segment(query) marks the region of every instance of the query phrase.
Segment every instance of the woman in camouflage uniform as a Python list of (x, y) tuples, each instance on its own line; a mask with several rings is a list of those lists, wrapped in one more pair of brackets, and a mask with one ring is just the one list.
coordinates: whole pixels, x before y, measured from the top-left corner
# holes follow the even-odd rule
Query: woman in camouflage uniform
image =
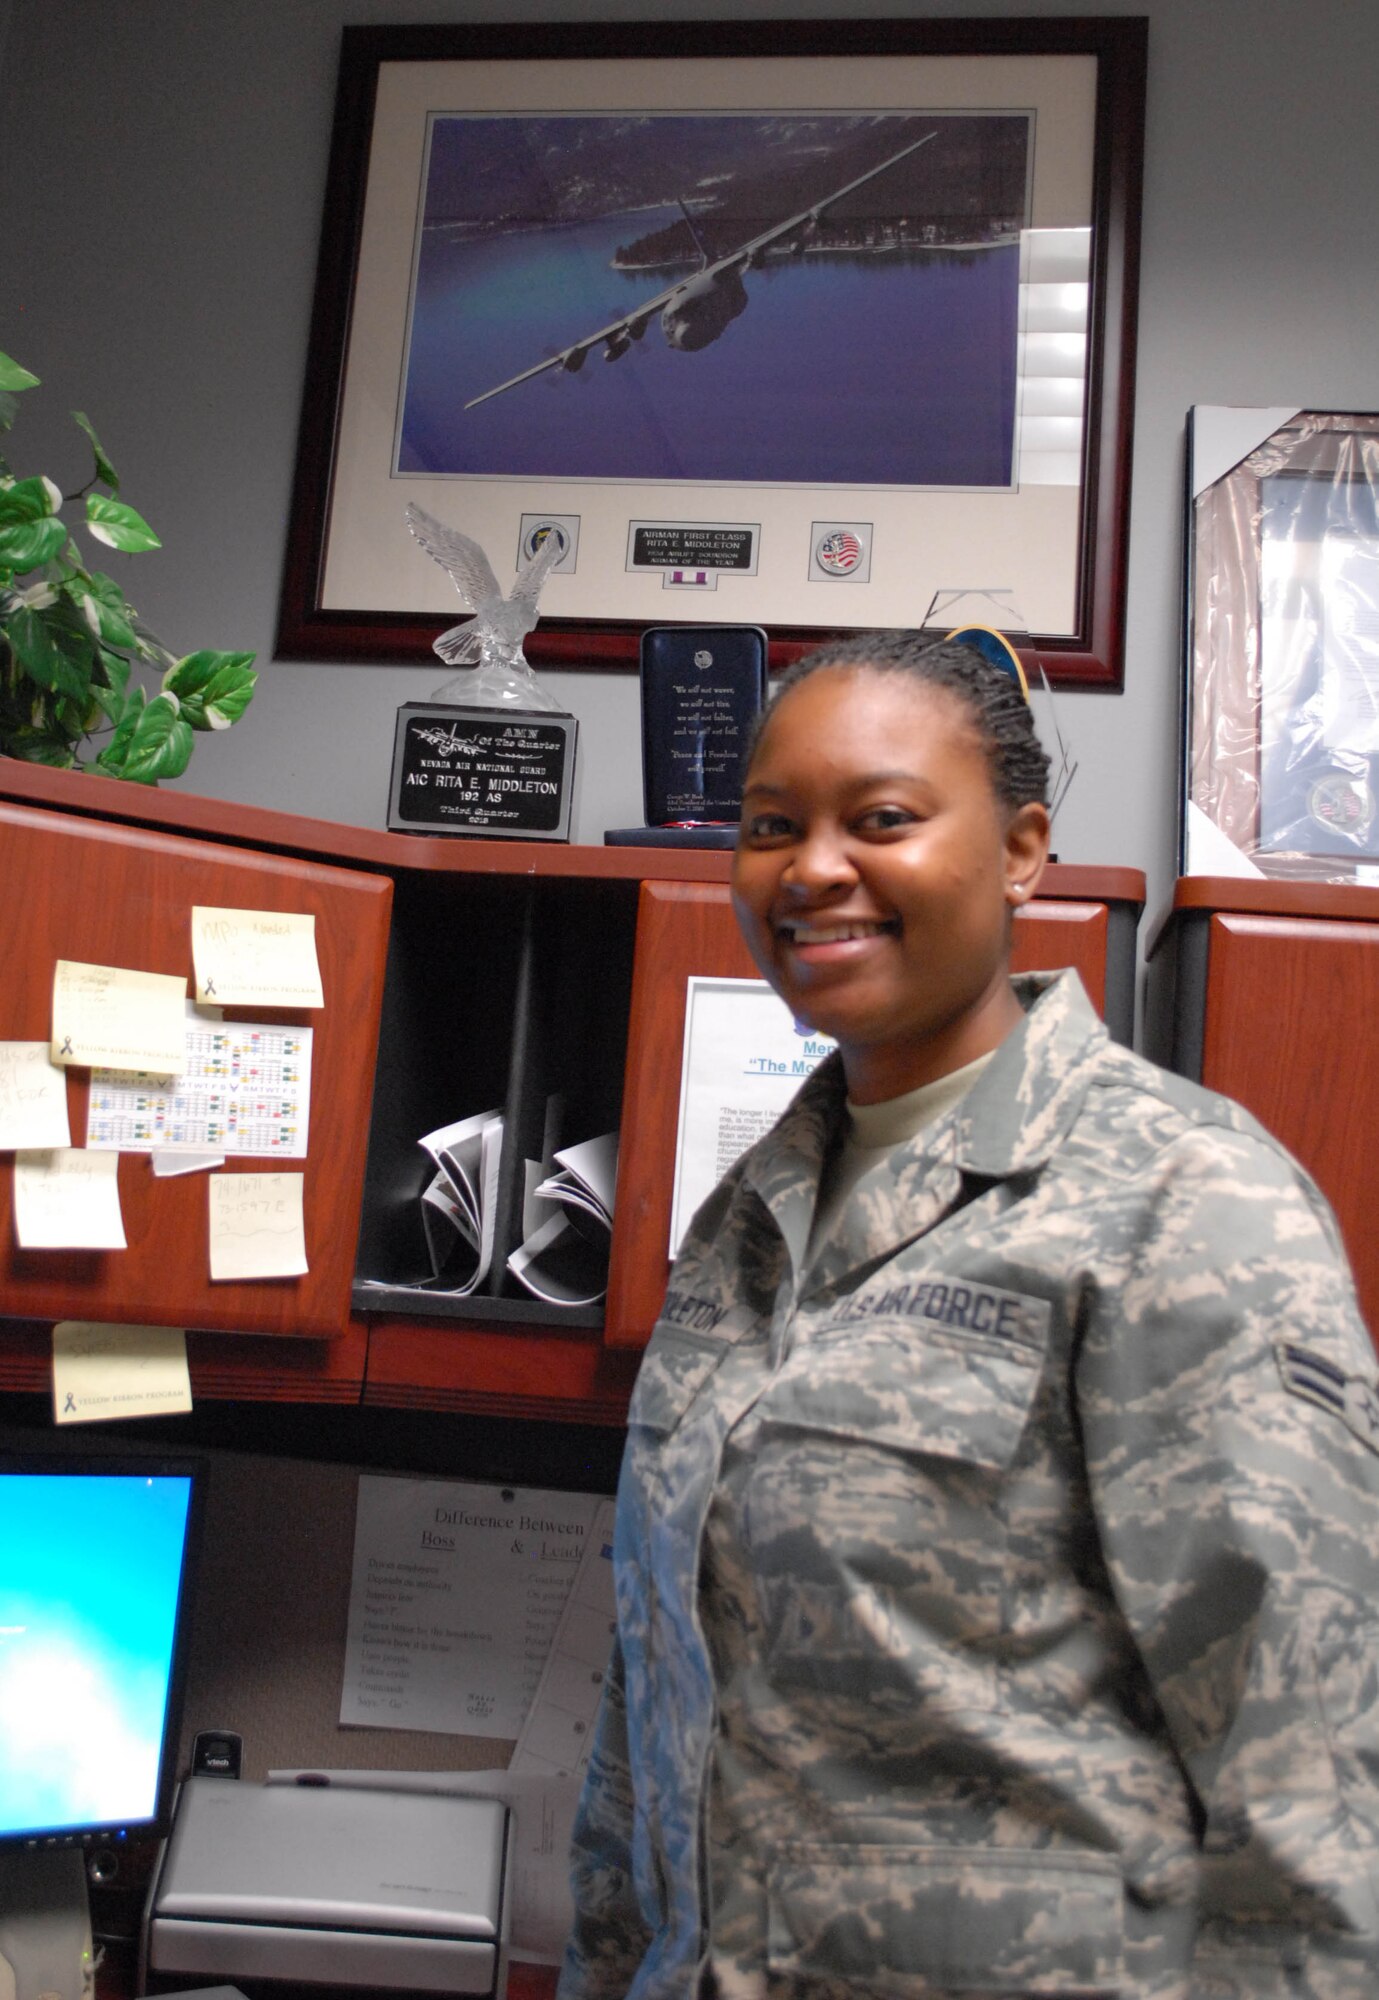
[(1010, 915), (1035, 889), (1047, 849), (1046, 762), (1015, 684), (967, 651), (877, 634), (828, 651), (784, 682), (751, 759), (733, 893), (753, 956), (793, 1011), (840, 1045), (695, 1217), (633, 1396), (617, 1523), (619, 1633), (575, 1838), (576, 1919), (560, 2000), (1074, 1995), (1163, 2000), (1370, 2000), (1379, 1990), (1379, 1416), (1374, 1363), (1330, 1213), (1310, 1181), (1248, 1114), (1111, 1044), (1072, 974), (1009, 979)]

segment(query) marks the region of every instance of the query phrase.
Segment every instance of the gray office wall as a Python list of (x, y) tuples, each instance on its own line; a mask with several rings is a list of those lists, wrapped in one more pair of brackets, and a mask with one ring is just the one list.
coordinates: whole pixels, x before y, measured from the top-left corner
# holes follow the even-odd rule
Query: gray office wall
[[(82, 450), (62, 415), (73, 404), (90, 412), (123, 474), (128, 496), (161, 530), (166, 551), (131, 568), (131, 595), (170, 643), (256, 647), (263, 670), (257, 700), (234, 734), (202, 743), (187, 783), (192, 790), (366, 824), (381, 825), (394, 709), (437, 685), (436, 669), (274, 663), (273, 634), (328, 146), (339, 28), (344, 22), (837, 13), (813, 0), (644, 4), (646, 0), (497, 0), (469, 8), (427, 0), (138, 0), (0, 0), (0, 162), (0, 344), (47, 379), (15, 448), (25, 467), (81, 478)], [(1304, 10), (1289, 0), (1155, 0), (1127, 6), (1103, 3), (1103, 12), (1149, 14), (1150, 75), (1125, 694), (1066, 696), (1060, 710), (1082, 768), (1057, 833), (1063, 859), (1143, 867), (1154, 910), (1171, 881), (1174, 843), (1182, 424), (1194, 401), (1370, 408), (1379, 402), (1379, 205), (1372, 131), (1372, 81), (1379, 68), (1379, 9), (1330, 0)], [(569, 672), (548, 677), (582, 722), (577, 838), (640, 819), (636, 689), (632, 675)], [(932, 16), (1016, 12), (994, 0), (953, 0), (924, 9)], [(881, 0), (843, 0), (843, 12), (905, 13)], [(1026, 14), (1065, 12), (1060, 0), (1023, 0)]]

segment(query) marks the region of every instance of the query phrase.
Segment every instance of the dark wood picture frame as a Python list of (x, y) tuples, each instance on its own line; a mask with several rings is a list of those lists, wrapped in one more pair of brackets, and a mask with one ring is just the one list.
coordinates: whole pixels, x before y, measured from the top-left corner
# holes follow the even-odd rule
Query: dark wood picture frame
[[(1065, 19), (631, 23), (345, 28), (281, 598), (276, 654), (285, 659), (414, 663), (428, 660), (439, 622), (434, 611), (331, 607), (323, 602), (323, 584), (338, 474), (337, 450), (380, 67), (392, 63), (782, 56), (1092, 56), (1097, 61), (1086, 404), (1078, 520), (1073, 632), (1030, 636), (1028, 653), (1058, 686), (1117, 689), (1122, 685), (1147, 26), (1141, 17)], [(634, 666), (643, 621), (545, 618), (526, 644), (532, 662), (586, 668)], [(830, 628), (770, 623), (772, 667), (787, 664)]]

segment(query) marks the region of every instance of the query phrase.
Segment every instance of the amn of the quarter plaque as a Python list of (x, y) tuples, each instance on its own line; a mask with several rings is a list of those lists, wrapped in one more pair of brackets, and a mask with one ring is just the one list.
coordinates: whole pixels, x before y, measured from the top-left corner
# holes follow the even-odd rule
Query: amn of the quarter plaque
[(543, 581), (562, 551), (557, 537), (548, 537), (520, 571), (510, 596), (505, 597), (479, 544), (411, 504), (407, 510), (408, 526), (421, 547), (445, 569), (472, 615), (439, 636), (432, 648), (446, 664), (471, 669), (444, 684), (428, 702), (405, 704), (398, 710), (388, 814), (389, 830), (485, 837), (569, 840), (578, 722), (551, 699), (526, 662), (522, 641), (537, 621), (536, 604)]

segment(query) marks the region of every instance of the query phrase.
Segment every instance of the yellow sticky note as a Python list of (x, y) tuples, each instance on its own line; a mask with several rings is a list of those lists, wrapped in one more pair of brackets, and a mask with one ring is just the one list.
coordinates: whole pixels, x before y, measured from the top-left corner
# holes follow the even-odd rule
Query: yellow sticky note
[(68, 1148), (16, 1152), (14, 1171), (14, 1221), (18, 1245), (25, 1249), (124, 1249), (126, 1244), (118, 1193), (119, 1154)]
[(54, 1326), (52, 1337), (54, 1422), (61, 1424), (191, 1411), (192, 1401), (184, 1329), (158, 1326), (62, 1322)]
[(65, 1071), (51, 1062), (46, 1042), (0, 1041), (0, 1150), (66, 1147), (70, 1142)]
[(279, 1173), (216, 1174), (208, 1181), (210, 1277), (212, 1281), (265, 1279), (306, 1275), (308, 1267), (304, 1245), (303, 1175)]
[(200, 906), (192, 906), (192, 946), (197, 1000), (239, 1005), (272, 1005), (320, 1009), (324, 1002), (316, 948), (314, 915)]
[(131, 969), (57, 960), (54, 973), (51, 1055), (54, 1063), (139, 1070), (159, 1075), (178, 1075), (185, 1065), (185, 978)]

